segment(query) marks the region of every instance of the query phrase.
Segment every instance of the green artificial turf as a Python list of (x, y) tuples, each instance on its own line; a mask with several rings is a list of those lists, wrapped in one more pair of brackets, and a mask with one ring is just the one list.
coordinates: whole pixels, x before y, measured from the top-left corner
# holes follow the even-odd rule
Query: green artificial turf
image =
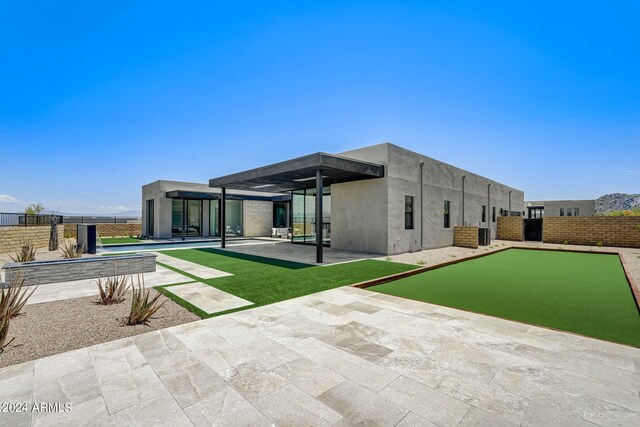
[(101, 237), (100, 239), (103, 245), (116, 244), (126, 244), (133, 243), (131, 244), (141, 243), (141, 240), (133, 237)]
[(616, 342), (640, 347), (640, 317), (618, 256), (611, 255), (518, 249), (511, 249), (502, 252), (436, 269), (395, 281), (368, 288), (369, 290), (500, 317), (577, 333)]
[[(317, 266), (206, 248), (165, 251), (163, 254), (210, 267), (233, 274), (229, 276), (205, 280), (168, 266), (164, 266), (206, 284), (254, 303), (250, 308), (273, 303), (360, 282), (413, 269), (417, 266), (384, 261), (368, 260), (325, 266)], [(172, 290), (170, 285), (160, 290), (170, 298), (201, 317), (211, 317), (174, 295), (166, 292)], [(227, 312), (213, 314), (219, 315)]]

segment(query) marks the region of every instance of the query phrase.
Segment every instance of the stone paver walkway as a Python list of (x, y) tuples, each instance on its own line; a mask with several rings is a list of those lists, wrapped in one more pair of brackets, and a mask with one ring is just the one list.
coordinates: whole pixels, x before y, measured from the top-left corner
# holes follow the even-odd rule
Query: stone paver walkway
[(211, 314), (245, 306), (252, 305), (253, 303), (208, 285), (199, 282), (167, 287), (165, 289), (209, 314)]
[(5, 368), (0, 370), (0, 402), (52, 402), (71, 403), (73, 411), (67, 414), (45, 413), (1, 414), (0, 425), (60, 425), (62, 420), (70, 424), (112, 425), (283, 425), (461, 426), (478, 425), (504, 426), (515, 425), (640, 425), (640, 350), (583, 337), (352, 288), (340, 288), (292, 300), (170, 328)]
[(228, 276), (232, 275), (232, 274), (187, 261), (157, 252), (151, 252), (157, 256), (157, 262), (161, 263), (185, 272), (205, 280), (210, 279)]
[[(34, 304), (97, 295), (99, 294), (96, 279), (84, 279), (82, 280), (45, 284), (39, 286), (26, 304)], [(184, 283), (194, 281), (188, 277), (158, 265), (155, 272), (144, 274), (145, 284), (147, 288), (158, 286), (180, 283)]]

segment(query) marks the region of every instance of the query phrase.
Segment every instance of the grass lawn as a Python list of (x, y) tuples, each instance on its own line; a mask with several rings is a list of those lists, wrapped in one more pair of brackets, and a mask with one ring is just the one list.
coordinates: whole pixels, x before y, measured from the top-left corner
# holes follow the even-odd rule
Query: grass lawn
[(116, 244), (130, 244), (141, 243), (141, 239), (136, 238), (132, 237), (101, 237), (100, 239), (103, 245)]
[[(256, 304), (245, 308), (252, 308), (314, 293), (413, 269), (417, 266), (384, 261), (370, 260), (363, 260), (349, 263), (326, 266), (316, 266), (218, 250), (207, 248), (166, 251), (161, 253), (171, 256), (227, 272), (234, 275), (215, 279), (203, 280), (165, 265), (163, 266), (179, 272), (194, 279)], [(184, 301), (175, 295), (163, 292), (167, 296), (202, 317), (212, 317)], [(213, 314), (218, 315), (237, 310)], [(166, 288), (169, 292), (171, 287)]]
[(618, 257), (610, 255), (516, 249), (506, 251), (444, 267), (395, 281), (368, 288), (373, 291), (414, 299), (577, 333), (616, 342), (640, 347), (640, 316)]

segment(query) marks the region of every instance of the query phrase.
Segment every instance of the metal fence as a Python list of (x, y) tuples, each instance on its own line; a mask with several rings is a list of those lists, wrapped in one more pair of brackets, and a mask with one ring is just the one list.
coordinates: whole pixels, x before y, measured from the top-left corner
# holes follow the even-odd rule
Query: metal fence
[(63, 223), (63, 218), (61, 215), (39, 214), (11, 213), (0, 213), (0, 226), (39, 226), (52, 224), (51, 223), (53, 217), (58, 225)]
[(5, 226), (38, 226), (51, 224), (51, 217), (55, 218), (57, 224), (80, 224), (84, 223), (95, 224), (116, 224), (141, 223), (141, 217), (135, 217), (99, 216), (69, 216), (45, 214), (6, 213), (0, 213), (0, 227)]
[(85, 223), (94, 224), (101, 224), (105, 223), (118, 224), (137, 223), (141, 223), (141, 217), (129, 217), (107, 216), (66, 216), (66, 215), (62, 217), (65, 224), (81, 224)]

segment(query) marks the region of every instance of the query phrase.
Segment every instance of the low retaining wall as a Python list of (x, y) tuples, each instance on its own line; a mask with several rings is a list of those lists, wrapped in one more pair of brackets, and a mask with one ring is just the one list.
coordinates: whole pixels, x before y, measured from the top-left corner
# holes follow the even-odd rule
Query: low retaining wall
[(524, 241), (524, 222), (522, 217), (518, 216), (501, 216), (497, 218), (497, 239), (501, 240), (518, 241)]
[[(117, 237), (140, 236), (142, 233), (142, 225), (139, 223), (131, 223), (121, 224), (103, 223), (101, 224), (96, 224), (97, 231), (100, 237)], [(77, 228), (78, 224), (64, 224), (64, 236), (68, 238), (77, 238)]]
[(598, 216), (594, 217), (545, 217), (543, 221), (543, 242), (548, 243), (562, 243), (566, 241), (571, 244), (584, 245), (598, 245), (599, 241), (604, 246), (610, 246), (640, 248), (640, 217), (615, 217)]
[(156, 272), (156, 255), (150, 254), (133, 254), (127, 255), (82, 258), (77, 259), (5, 264), (2, 268), (5, 272), (5, 281), (8, 281), (20, 273), (26, 285), (35, 285), (97, 278), (116, 275)]
[(479, 245), (479, 234), (478, 227), (462, 226), (454, 226), (454, 246), (477, 249)]
[[(50, 225), (45, 226), (13, 227), (0, 227), (0, 254), (13, 252), (19, 249), (24, 241), (29, 242), (37, 248), (48, 247), (50, 234)], [(60, 224), (58, 227), (58, 241), (62, 244), (64, 236), (64, 229)]]

